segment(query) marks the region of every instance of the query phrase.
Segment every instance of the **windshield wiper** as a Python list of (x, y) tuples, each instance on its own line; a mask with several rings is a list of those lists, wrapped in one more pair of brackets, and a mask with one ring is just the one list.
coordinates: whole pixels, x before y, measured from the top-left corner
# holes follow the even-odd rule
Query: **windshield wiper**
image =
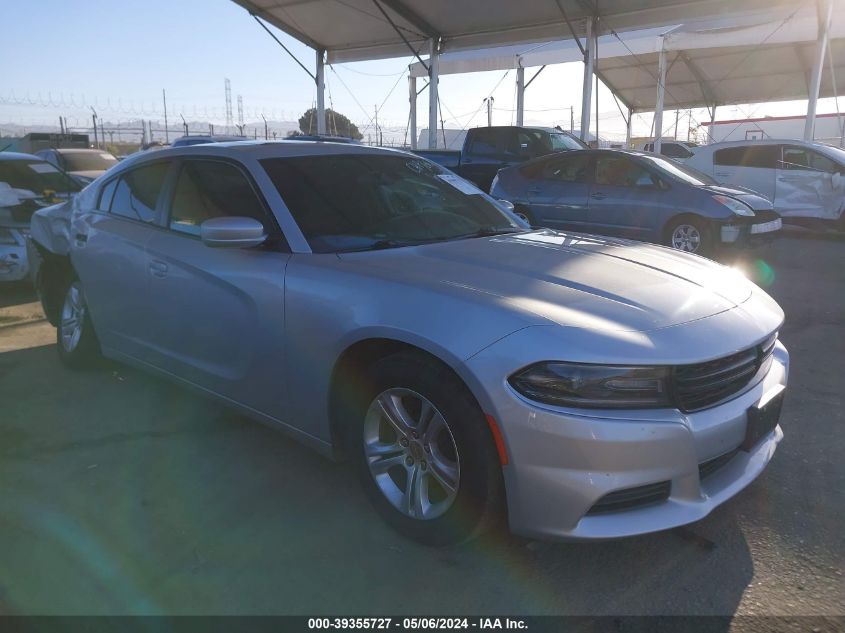
[(470, 233), (460, 235), (449, 238), (451, 240), (456, 240), (504, 235), (528, 232), (527, 230), (513, 227), (502, 227), (498, 228), (492, 227), (480, 227), (477, 231)]

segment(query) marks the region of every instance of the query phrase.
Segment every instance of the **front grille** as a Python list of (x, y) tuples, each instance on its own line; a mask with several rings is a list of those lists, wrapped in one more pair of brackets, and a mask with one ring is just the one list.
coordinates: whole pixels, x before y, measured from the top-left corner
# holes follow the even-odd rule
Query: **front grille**
[(726, 357), (698, 364), (675, 367), (673, 378), (675, 394), (679, 408), (686, 412), (698, 411), (738, 393), (746, 386), (764, 365), (770, 362), (777, 338), (776, 333), (761, 344)]
[(726, 453), (706, 461), (699, 464), (699, 479), (702, 481), (719, 470), (729, 462), (730, 462), (737, 453), (739, 449), (735, 449)]
[(619, 511), (630, 509), (664, 501), (669, 497), (671, 485), (669, 481), (662, 482), (629, 488), (612, 492), (604, 496), (590, 508), (587, 514), (592, 515)]

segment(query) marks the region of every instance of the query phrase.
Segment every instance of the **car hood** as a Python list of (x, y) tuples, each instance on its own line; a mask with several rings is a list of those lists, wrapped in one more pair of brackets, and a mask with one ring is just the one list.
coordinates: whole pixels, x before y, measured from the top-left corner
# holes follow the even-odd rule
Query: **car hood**
[(379, 251), (340, 254), (340, 259), (367, 272), (418, 286), (437, 286), (476, 294), (479, 298), (561, 326), (603, 330), (646, 331), (678, 325), (733, 309), (751, 296), (753, 285), (738, 273), (706, 259), (643, 243), (546, 230), (522, 234), (462, 240)]
[(751, 207), (754, 210), (769, 210), (773, 209), (773, 204), (769, 199), (747, 188), (736, 186), (712, 185), (708, 185), (703, 187), (714, 194), (728, 196), (737, 199)]

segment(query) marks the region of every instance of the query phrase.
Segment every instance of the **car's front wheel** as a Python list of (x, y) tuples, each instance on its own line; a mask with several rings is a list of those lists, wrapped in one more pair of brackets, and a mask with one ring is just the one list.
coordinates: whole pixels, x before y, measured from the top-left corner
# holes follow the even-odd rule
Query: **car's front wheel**
[(502, 475), (497, 452), (483, 413), (464, 385), (446, 368), (424, 356), (412, 353), (399, 353), (376, 362), (368, 371), (367, 393), (360, 411), (359, 447), (356, 451), (360, 478), (370, 500), (385, 520), (403, 534), (426, 544), (439, 545), (463, 541), (491, 526), (501, 516), (504, 499)]
[(529, 210), (522, 206), (516, 206), (513, 212), (516, 216), (525, 222), (531, 227), (535, 226), (535, 221), (533, 216)]
[(75, 369), (94, 367), (101, 358), (99, 344), (92, 325), (89, 312), (81, 282), (77, 279), (72, 279), (65, 292), (57, 327), (57, 346), (60, 359), (67, 366)]
[(713, 243), (711, 230), (705, 221), (697, 217), (685, 216), (673, 221), (667, 229), (667, 245), (675, 249), (700, 255), (708, 256), (712, 253)]

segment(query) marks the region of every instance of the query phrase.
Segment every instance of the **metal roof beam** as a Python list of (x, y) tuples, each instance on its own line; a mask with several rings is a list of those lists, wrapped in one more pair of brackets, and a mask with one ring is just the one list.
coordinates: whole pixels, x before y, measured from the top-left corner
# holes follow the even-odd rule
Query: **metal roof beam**
[(237, 3), (246, 9), (251, 15), (260, 17), (272, 25), (310, 47), (316, 50), (325, 50), (327, 47), (287, 24), (283, 23), (269, 12), (257, 6), (249, 0), (237, 0)]
[(717, 104), (718, 100), (712, 88), (695, 62), (689, 56), (685, 51), (679, 51), (678, 55), (682, 61), (698, 83), (704, 98), (710, 106)]
[(420, 16), (409, 8), (400, 0), (381, 0), (382, 3), (388, 7), (394, 12), (416, 28), (429, 39), (436, 39), (440, 37), (440, 33), (436, 29)]

